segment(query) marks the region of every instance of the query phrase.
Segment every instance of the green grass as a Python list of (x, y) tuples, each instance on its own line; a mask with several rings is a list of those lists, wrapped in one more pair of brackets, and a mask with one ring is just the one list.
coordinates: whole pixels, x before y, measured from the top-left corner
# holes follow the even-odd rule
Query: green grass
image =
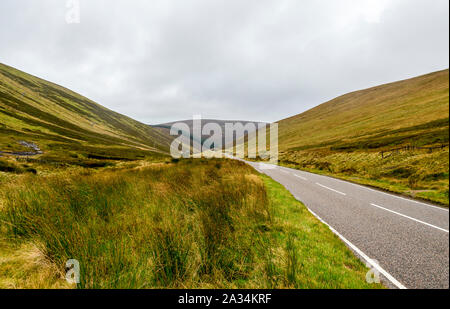
[[(79, 260), (82, 266), (82, 281), (78, 288), (136, 288), (213, 286), (227, 287), (247, 279), (254, 256), (251, 242), (258, 237), (252, 230), (246, 228), (242, 219), (248, 220), (245, 224), (254, 225), (266, 217), (264, 186), (246, 182), (244, 172), (234, 176), (226, 163), (202, 164), (190, 161), (176, 166), (156, 165), (140, 169), (106, 170), (86, 175), (68, 175), (63, 179), (61, 175), (39, 178), (25, 178), (6, 188), (6, 203), (2, 218), (9, 228), (7, 234), (18, 241), (32, 239), (42, 245), (41, 251), (56, 265), (62, 266), (70, 257)], [(223, 173), (225, 180), (218, 176)]]
[(177, 160), (158, 163), (146, 161), (120, 162), (113, 167), (90, 169), (78, 167), (43, 171), (37, 175), (0, 174), (0, 287), (37, 288), (69, 287), (63, 279), (65, 261), (76, 258), (81, 264), (81, 282), (77, 288), (380, 288), (380, 285), (370, 285), (365, 282), (366, 268), (340, 241), (334, 234), (315, 218), (279, 184), (258, 174), (250, 167), (240, 162), (228, 160)]

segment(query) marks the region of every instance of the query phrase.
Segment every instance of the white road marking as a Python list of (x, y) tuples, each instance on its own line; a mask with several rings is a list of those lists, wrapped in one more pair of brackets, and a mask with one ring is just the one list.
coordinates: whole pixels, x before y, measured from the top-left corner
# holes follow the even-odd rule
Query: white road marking
[(367, 187), (363, 185), (356, 184), (351, 182), (335, 178), (316, 174), (312, 174), (315, 175), (325, 177), (328, 179), (331, 179), (336, 180), (340, 182), (348, 184), (365, 189), (371, 191), (378, 193), (380, 193), (388, 196), (414, 203), (436, 209), (441, 210), (448, 212), (450, 210), (445, 208), (431, 205), (426, 203), (421, 202), (411, 199), (406, 198), (392, 194), (378, 190)]
[(306, 181), (308, 179), (306, 178), (296, 174), (294, 174), (294, 176)]
[[(449, 210), (442, 207), (435, 206), (424, 203), (414, 200), (406, 198), (401, 197), (396, 195), (387, 193), (382, 191), (373, 189), (360, 185), (349, 182), (346, 183), (350, 183), (352, 185), (364, 188), (368, 190), (376, 192), (392, 197), (414, 203), (432, 208), (441, 210), (446, 211), (448, 212)], [(344, 181), (340, 180), (343, 182), (346, 182)]]
[(370, 265), (377, 270), (386, 278), (398, 288), (401, 289), (407, 289), (406, 287), (397, 280), (379, 265), (376, 263), (357, 247), (349, 241), (323, 220), (316, 214), (311, 210), (307, 208), (316, 218), (324, 224), (335, 234), (343, 241), (360, 256)]
[(368, 190), (386, 195), (392, 197), (414, 203), (424, 206), (444, 211), (449, 212), (449, 209), (448, 209), (441, 207), (435, 206), (422, 202), (421, 202), (411, 199), (406, 198), (378, 190), (370, 188), (366, 186), (354, 183), (344, 180), (328, 176), (313, 173), (301, 170), (291, 169), (292, 168), (285, 168), (294, 171), (301, 171), (308, 174), (315, 176), (324, 177), (328, 179), (335, 180), (344, 183), (348, 184)]
[(323, 185), (319, 183), (315, 183), (318, 185), (322, 187), (335, 192), (342, 195), (346, 196), (346, 193), (341, 192), (336, 190)]
[(423, 224), (448, 233), (449, 233), (449, 231), (431, 224), (425, 222), (408, 216), (394, 211), (380, 206), (372, 203), (370, 204), (373, 206), (384, 210), (398, 215)]

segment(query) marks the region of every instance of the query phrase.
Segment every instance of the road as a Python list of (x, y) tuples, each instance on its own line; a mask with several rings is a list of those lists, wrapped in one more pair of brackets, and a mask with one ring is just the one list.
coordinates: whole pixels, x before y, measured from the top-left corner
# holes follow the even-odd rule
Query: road
[(382, 281), (392, 288), (449, 288), (449, 214), (448, 209), (387, 193), (333, 178), (278, 166), (268, 169), (267, 165), (251, 162), (246, 162), (260, 172), (269, 176), (284, 186), (315, 215), (325, 223), (363, 260), (370, 263), (381, 275)]

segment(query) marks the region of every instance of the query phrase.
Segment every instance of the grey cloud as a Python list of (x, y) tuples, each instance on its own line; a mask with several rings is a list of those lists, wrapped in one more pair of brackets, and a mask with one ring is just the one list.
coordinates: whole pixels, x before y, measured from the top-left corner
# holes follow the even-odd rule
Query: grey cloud
[(81, 24), (65, 24), (65, 0), (1, 0), (0, 5), (0, 61), (70, 88), (110, 108), (146, 123), (157, 123), (189, 118), (194, 114), (202, 114), (204, 118), (243, 119), (262, 121), (273, 121), (291, 116), (346, 92), (430, 72), (448, 67), (448, 0), (228, 0), (135, 0), (131, 1), (81, 0)]

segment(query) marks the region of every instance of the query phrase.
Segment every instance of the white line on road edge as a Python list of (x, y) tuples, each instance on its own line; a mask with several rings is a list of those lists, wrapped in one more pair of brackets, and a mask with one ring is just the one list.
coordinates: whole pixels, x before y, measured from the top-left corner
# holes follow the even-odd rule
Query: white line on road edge
[(345, 196), (347, 194), (336, 190), (323, 185), (319, 183), (315, 183), (318, 185), (329, 190), (333, 191), (337, 193)]
[(307, 179), (307, 178), (300, 176), (296, 174), (293, 174), (294, 176), (306, 181)]
[(431, 224), (425, 222), (408, 216), (394, 211), (380, 206), (372, 203), (370, 204), (373, 206), (384, 210), (398, 215), (423, 224), (448, 233), (449, 233), (449, 231)]
[(360, 256), (370, 265), (374, 268), (378, 270), (379, 272), (398, 288), (401, 289), (407, 289), (406, 287), (397, 280), (385, 270), (371, 259), (364, 253), (339, 233), (327, 223), (311, 210), (308, 207), (309, 212), (311, 213), (320, 221), (324, 224), (335, 234), (343, 241)]

